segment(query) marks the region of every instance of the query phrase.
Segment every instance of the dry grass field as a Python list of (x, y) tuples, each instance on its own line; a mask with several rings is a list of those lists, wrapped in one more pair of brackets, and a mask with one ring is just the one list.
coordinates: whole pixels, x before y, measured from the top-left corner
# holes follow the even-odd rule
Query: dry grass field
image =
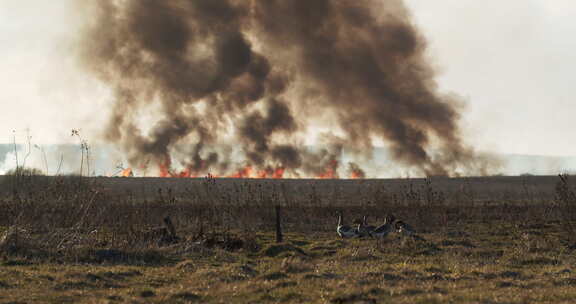
[[(0, 303), (77, 303), (454, 303), (573, 303), (576, 298), (576, 180), (569, 177), (497, 177), (450, 179), (445, 178), (386, 180), (262, 180), (102, 178), (12, 176), (0, 178)], [(417, 239), (393, 233), (381, 241), (369, 238), (341, 239), (336, 233), (337, 211), (343, 211), (346, 224), (367, 214), (370, 224), (380, 224), (388, 213), (412, 225), (419, 235)], [(283, 242), (276, 242), (276, 206), (280, 206)], [(162, 220), (167, 217), (173, 225), (173, 230)]]

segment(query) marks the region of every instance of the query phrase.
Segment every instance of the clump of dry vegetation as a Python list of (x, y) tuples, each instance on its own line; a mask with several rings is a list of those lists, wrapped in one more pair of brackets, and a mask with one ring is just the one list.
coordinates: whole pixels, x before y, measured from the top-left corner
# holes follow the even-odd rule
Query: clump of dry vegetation
[[(575, 249), (576, 192), (569, 176), (561, 175), (545, 195), (537, 195), (538, 189), (527, 183), (518, 188), (521, 193), (479, 188), (463, 178), (456, 188), (446, 187), (447, 179), (406, 180), (396, 185), (394, 181), (254, 181), (204, 179), (200, 180), (114, 179), (34, 176), (14, 189), (0, 188), (0, 302), (127, 302), (187, 303), (192, 302), (285, 303), (504, 303), (567, 302), (576, 297)], [(347, 223), (368, 214), (371, 224), (381, 223), (386, 214), (393, 214), (413, 226), (423, 238), (415, 239), (393, 234), (383, 240), (338, 238), (335, 232), (337, 211), (344, 211)], [(282, 206), (283, 243), (276, 243), (276, 205)], [(5, 184), (9, 176), (0, 181)]]

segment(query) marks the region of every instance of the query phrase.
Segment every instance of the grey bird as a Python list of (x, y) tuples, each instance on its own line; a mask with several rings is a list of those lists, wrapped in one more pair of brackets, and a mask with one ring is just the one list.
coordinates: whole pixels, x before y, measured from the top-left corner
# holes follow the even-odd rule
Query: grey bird
[(393, 224), (396, 218), (392, 215), (387, 215), (383, 224), (378, 227), (377, 227), (370, 232), (370, 236), (374, 238), (383, 238), (387, 236), (388, 234), (394, 230), (394, 228)]
[(348, 225), (344, 225), (343, 222), (343, 216), (342, 212), (338, 212), (338, 219), (337, 232), (340, 237), (345, 238), (352, 238), (357, 237), (359, 236), (357, 228), (354, 228)]
[(376, 227), (372, 225), (368, 225), (367, 221), (367, 217), (368, 216), (364, 215), (360, 225), (358, 227), (358, 232), (360, 236), (371, 236), (371, 233)]
[(408, 236), (414, 238), (412, 239), (420, 240), (424, 240), (422, 237), (418, 236), (413, 228), (409, 225), (402, 221), (397, 221), (394, 226), (395, 226), (396, 231), (400, 234), (404, 236)]

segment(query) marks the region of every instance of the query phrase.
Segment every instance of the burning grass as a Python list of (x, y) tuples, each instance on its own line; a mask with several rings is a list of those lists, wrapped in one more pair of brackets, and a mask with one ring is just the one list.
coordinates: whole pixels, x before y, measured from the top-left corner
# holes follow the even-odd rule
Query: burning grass
[[(0, 302), (140, 302), (209, 303), (213, 302), (360, 303), (483, 303), (568, 302), (576, 296), (574, 270), (573, 203), (570, 198), (574, 190), (568, 176), (563, 176), (553, 190), (556, 196), (549, 201), (500, 201), (496, 203), (462, 200), (473, 196), (467, 188), (457, 195), (439, 188), (431, 181), (394, 191), (360, 191), (356, 201), (343, 198), (349, 194), (342, 190), (297, 192), (288, 185), (276, 186), (236, 183), (234, 187), (220, 185), (223, 181), (206, 179), (186, 191), (165, 189), (145, 198), (127, 192), (121, 195), (111, 190), (104, 180), (81, 178), (48, 179), (34, 187), (7, 192), (0, 201), (0, 235), (4, 236), (0, 248)], [(337, 210), (345, 210), (347, 222), (369, 213), (371, 223), (379, 222), (385, 214), (391, 213), (415, 226), (423, 240), (408, 239), (395, 234), (382, 241), (367, 239), (342, 240), (335, 233)], [(283, 243), (276, 243), (274, 235), (275, 213), (272, 206), (282, 204)], [(165, 222), (170, 217), (174, 231)]]
[[(180, 170), (172, 168), (172, 163), (170, 158), (157, 165), (158, 177), (167, 178), (197, 178), (205, 176), (209, 178), (223, 178), (246, 179), (274, 179), (297, 178), (301, 176), (295, 171), (290, 171), (285, 167), (280, 165), (276, 166), (267, 166), (255, 167), (251, 165), (240, 166), (239, 168), (227, 173), (214, 174), (210, 172), (209, 168), (196, 169), (192, 168), (187, 168)], [(339, 169), (340, 163), (338, 160), (334, 159), (327, 162), (324, 168), (311, 177), (317, 179), (340, 179)], [(349, 179), (364, 179), (366, 175), (363, 169), (355, 163), (349, 162), (347, 172)], [(137, 175), (146, 176), (149, 165), (142, 165), (139, 171), (131, 168), (127, 168), (123, 169), (119, 172), (119, 176), (124, 177), (133, 177)]]

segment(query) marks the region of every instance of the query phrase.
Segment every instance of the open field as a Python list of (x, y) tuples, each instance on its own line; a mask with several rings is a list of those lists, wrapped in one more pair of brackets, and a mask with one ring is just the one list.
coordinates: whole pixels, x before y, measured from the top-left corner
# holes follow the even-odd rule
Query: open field
[[(291, 199), (298, 203), (309, 204), (309, 197), (314, 191), (318, 193), (318, 198), (330, 204), (335, 204), (334, 199), (340, 200), (344, 204), (350, 204), (359, 205), (376, 201), (380, 203), (395, 203), (393, 195), (396, 195), (399, 201), (412, 187), (416, 192), (426, 185), (426, 179), (368, 179), (346, 180), (292, 179), (224, 179), (216, 179), (217, 187), (221, 194), (246, 194), (254, 188), (260, 189), (264, 188), (266, 192), (277, 191), (284, 187), (292, 193)], [(498, 176), (494, 177), (447, 178), (440, 177), (431, 179), (434, 190), (442, 192), (447, 199), (459, 203), (469, 203), (469, 198), (476, 202), (489, 202), (516, 201), (520, 202), (533, 201), (544, 202), (552, 200), (555, 194), (555, 186), (558, 181), (558, 176)], [(185, 200), (194, 199), (205, 194), (205, 178), (118, 178), (97, 177), (88, 179), (99, 184), (99, 190), (105, 191), (108, 196), (118, 196), (122, 199), (128, 197), (143, 200), (149, 200), (157, 196), (159, 189), (166, 191), (170, 190), (172, 194)], [(35, 177), (34, 183), (25, 191), (33, 190), (36, 186), (43, 187), (55, 179), (51, 177)], [(0, 176), (0, 185), (4, 185), (0, 192), (11, 192), (11, 184), (6, 176)]]
[[(576, 197), (572, 178), (531, 177), (443, 178), (401, 180), (269, 180), (86, 178), (0, 177), (0, 230), (5, 237), (0, 243), (0, 303), (61, 302), (212, 303), (570, 303), (576, 298)], [(395, 233), (380, 241), (369, 239), (340, 239), (336, 233), (336, 211), (344, 211), (346, 223), (367, 214), (370, 224), (381, 224), (386, 214), (391, 214), (413, 225), (421, 239), (405, 237)], [(275, 205), (281, 206), (284, 241), (275, 242)], [(169, 216), (175, 227), (174, 235), (162, 223)]]

